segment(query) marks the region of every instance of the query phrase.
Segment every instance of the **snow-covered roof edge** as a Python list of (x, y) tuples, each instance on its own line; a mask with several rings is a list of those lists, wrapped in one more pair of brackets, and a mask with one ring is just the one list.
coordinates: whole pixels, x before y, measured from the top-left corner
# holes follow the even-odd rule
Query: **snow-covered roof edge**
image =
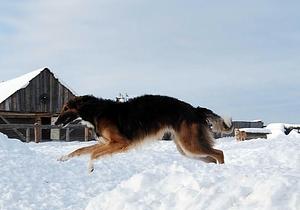
[(0, 83), (0, 104), (12, 95), (17, 91), (28, 86), (29, 82), (34, 78), (42, 71), (46, 68), (41, 68), (23, 75), (16, 78), (5, 81)]
[(26, 88), (31, 80), (33, 79), (43, 71), (45, 70), (49, 70), (60, 83), (67, 88), (74, 94), (76, 95), (76, 92), (69, 87), (66, 83), (61, 81), (49, 68), (45, 67), (44, 67), (20, 76), (16, 78), (5, 81), (0, 83), (0, 104), (16, 92), (21, 89)]
[(264, 121), (260, 119), (250, 120), (243, 120), (237, 119), (233, 119), (233, 121), (240, 122), (254, 122), (252, 123), (257, 122), (262, 122)]
[(271, 130), (264, 128), (241, 128), (238, 130), (243, 131), (244, 131), (248, 133), (257, 133), (266, 134), (270, 134), (272, 133)]

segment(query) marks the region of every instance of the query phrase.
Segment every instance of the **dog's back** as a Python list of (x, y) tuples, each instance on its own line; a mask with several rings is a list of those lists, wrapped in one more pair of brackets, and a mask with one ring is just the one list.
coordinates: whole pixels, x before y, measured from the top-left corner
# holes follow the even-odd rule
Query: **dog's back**
[(138, 133), (143, 133), (143, 135), (147, 135), (160, 129), (166, 127), (171, 127), (177, 129), (183, 121), (190, 123), (200, 123), (204, 125), (208, 125), (206, 119), (206, 115), (199, 115), (197, 109), (192, 106), (191, 105), (177, 99), (165, 96), (146, 95), (144, 96), (132, 99), (127, 102), (117, 104), (114, 114), (117, 117), (116, 122), (121, 133), (122, 133), (127, 137), (131, 139), (138, 137)]

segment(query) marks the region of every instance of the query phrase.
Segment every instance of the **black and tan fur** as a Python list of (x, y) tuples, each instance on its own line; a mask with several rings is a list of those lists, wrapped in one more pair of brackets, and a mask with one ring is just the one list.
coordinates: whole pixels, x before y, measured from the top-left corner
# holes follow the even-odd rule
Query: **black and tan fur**
[(65, 125), (77, 119), (87, 121), (94, 129), (97, 135), (105, 143), (80, 148), (58, 159), (64, 161), (75, 156), (79, 156), (85, 154), (90, 154), (89, 170), (93, 171), (93, 160), (103, 156), (125, 151), (141, 143), (147, 139), (160, 139), (166, 131), (170, 131), (179, 152), (185, 156), (205, 161), (205, 162), (224, 163), (224, 158), (222, 150), (213, 149), (213, 138), (211, 134), (211, 127), (214, 131), (225, 132), (232, 132), (232, 122), (226, 122), (219, 116), (208, 109), (199, 107), (196, 108), (187, 103), (171, 97), (155, 95), (145, 95), (140, 97), (134, 98), (126, 102), (122, 103), (90, 96), (84, 96), (76, 97), (65, 104), (56, 122), (56, 125)]

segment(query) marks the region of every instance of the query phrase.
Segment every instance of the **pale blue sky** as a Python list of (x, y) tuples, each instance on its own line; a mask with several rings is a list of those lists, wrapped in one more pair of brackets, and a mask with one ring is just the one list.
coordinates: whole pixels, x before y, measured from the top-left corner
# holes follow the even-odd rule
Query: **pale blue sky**
[(48, 67), (79, 94), (92, 94), (100, 97), (113, 98), (120, 92), (135, 96), (148, 93), (174, 96), (195, 105), (205, 106), (221, 114), (231, 115), (235, 119), (250, 120), (261, 119), (267, 122), (277, 122), (300, 123), (300, 8), (300, 1), (255, 0), (249, 1), (212, 1), (192, 0), (188, 1), (170, 0), (65, 0), (31, 1), (11, 0), (0, 2), (0, 80), (10, 79), (41, 67)]

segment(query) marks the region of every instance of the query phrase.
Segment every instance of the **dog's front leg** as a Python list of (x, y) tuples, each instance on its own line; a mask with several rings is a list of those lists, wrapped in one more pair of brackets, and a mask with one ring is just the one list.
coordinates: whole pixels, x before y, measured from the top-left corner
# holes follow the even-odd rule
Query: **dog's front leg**
[(63, 162), (68, 160), (71, 158), (67, 155), (65, 155), (61, 156), (61, 157), (56, 160), (59, 161)]
[(88, 173), (92, 173), (94, 170), (94, 162), (91, 158), (88, 163)]
[(80, 148), (66, 155), (64, 155), (57, 159), (59, 161), (66, 161), (73, 157), (78, 156), (84, 155), (87, 154), (91, 154), (93, 150), (97, 148), (103, 146), (99, 144), (95, 144), (95, 145), (88, 146)]
[(116, 153), (123, 152), (127, 150), (128, 144), (127, 142), (110, 142), (110, 143), (96, 149), (91, 153), (91, 156), (88, 165), (88, 172), (90, 173), (94, 171), (94, 161), (97, 159), (106, 155), (111, 155)]

